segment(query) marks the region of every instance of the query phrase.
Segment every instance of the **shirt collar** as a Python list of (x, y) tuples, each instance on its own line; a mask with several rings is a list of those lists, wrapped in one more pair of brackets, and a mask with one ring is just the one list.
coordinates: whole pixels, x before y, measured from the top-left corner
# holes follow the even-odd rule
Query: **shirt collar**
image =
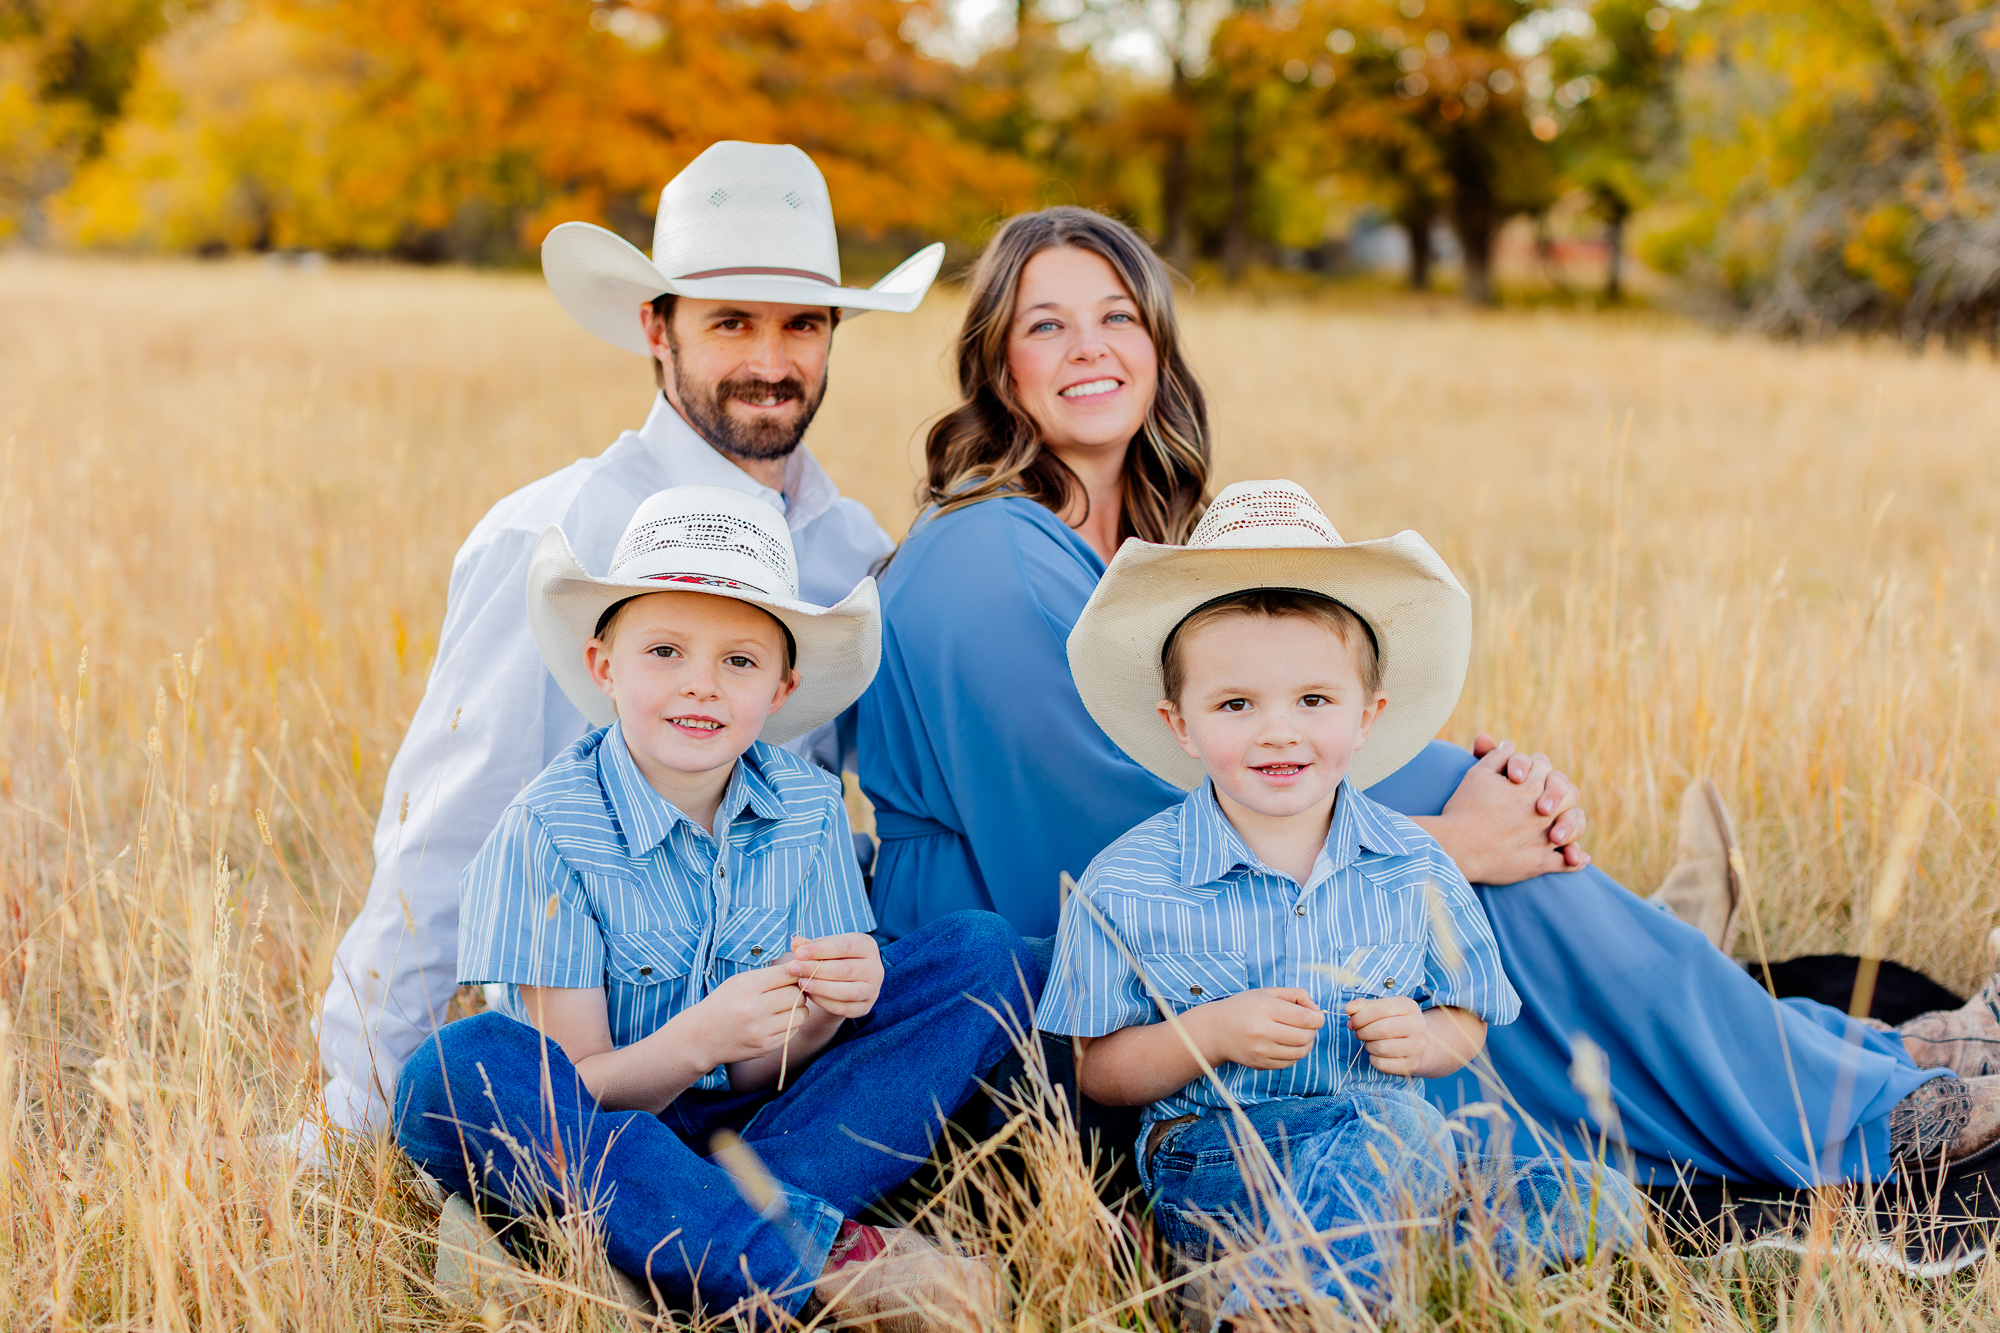
[[(614, 723), (599, 747), (599, 767), (602, 783), (625, 841), (628, 855), (636, 859), (650, 854), (667, 837), (677, 822), (685, 822), (706, 836), (708, 832), (650, 786), (632, 758), (623, 736), (621, 724)], [(762, 744), (754, 744), (735, 765), (717, 813), (717, 826), (724, 828), (747, 810), (755, 818), (775, 821), (784, 818), (785, 809), (763, 773)]]
[(676, 485), (715, 485), (758, 497), (786, 515), (789, 528), (796, 532), (826, 512), (840, 496), (837, 486), (803, 444), (787, 458), (782, 493), (756, 480), (702, 437), (660, 392), (638, 434)]
[[(1220, 892), (1222, 878), (1240, 867), (1265, 868), (1222, 812), (1210, 782), (1204, 781), (1184, 802), (1180, 881), (1185, 892), (1204, 897)], [(1353, 863), (1363, 851), (1394, 855), (1409, 855), (1409, 845), (1389, 824), (1378, 807), (1359, 794), (1344, 778), (1337, 794), (1333, 816), (1323, 851), (1335, 873)]]

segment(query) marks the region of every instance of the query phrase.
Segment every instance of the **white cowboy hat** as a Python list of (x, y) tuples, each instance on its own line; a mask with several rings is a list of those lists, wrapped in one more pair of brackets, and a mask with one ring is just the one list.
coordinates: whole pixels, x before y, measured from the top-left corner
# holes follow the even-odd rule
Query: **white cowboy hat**
[(880, 611), (875, 581), (868, 577), (830, 609), (799, 600), (795, 559), (786, 520), (767, 502), (725, 487), (685, 486), (659, 491), (641, 503), (618, 543), (607, 576), (596, 579), (581, 567), (559, 525), (546, 530), (531, 558), (527, 584), (527, 611), (536, 642), (553, 677), (594, 727), (609, 724), (616, 716), (611, 700), (593, 683), (584, 652), (606, 610), (627, 598), (660, 591), (689, 592), (733, 598), (762, 608), (788, 628), (796, 645), (799, 685), (784, 705), (765, 722), (760, 738), (774, 744), (801, 736), (835, 717), (858, 698), (873, 678), (880, 658)]
[(1372, 541), (1345, 544), (1309, 493), (1290, 481), (1237, 482), (1217, 496), (1185, 546), (1157, 545), (1129, 538), (1116, 554), (1067, 639), (1073, 679), (1092, 718), (1126, 754), (1166, 781), (1190, 790), (1205, 777), (1201, 763), (1182, 750), (1156, 709), (1164, 694), (1161, 656), (1170, 634), (1196, 609), (1219, 598), (1266, 587), (1316, 593), (1344, 604), (1366, 621), (1376, 638), (1387, 704), (1348, 770), (1355, 787), (1364, 788), (1402, 767), (1436, 736), (1457, 704), (1467, 669), (1471, 638), (1470, 599), (1441, 558), (1413, 530)]
[(652, 259), (610, 230), (579, 221), (556, 226), (541, 244), (545, 281), (563, 308), (586, 329), (617, 346), (643, 355), (650, 352), (639, 321), (639, 305), (669, 293), (692, 298), (838, 307), (847, 315), (876, 310), (906, 313), (915, 309), (933, 283), (945, 255), (942, 243), (925, 246), (868, 289), (841, 286), (838, 244), (827, 186), (815, 163), (798, 147), (721, 140), (705, 150), (663, 188), (656, 217)]

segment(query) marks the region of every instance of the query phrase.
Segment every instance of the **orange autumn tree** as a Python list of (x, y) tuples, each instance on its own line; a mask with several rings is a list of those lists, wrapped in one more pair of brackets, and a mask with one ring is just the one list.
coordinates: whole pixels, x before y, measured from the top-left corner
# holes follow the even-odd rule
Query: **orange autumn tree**
[(1029, 199), (1034, 177), (1019, 158), (976, 143), (956, 120), (959, 70), (921, 54), (911, 37), (935, 17), (925, 5), (898, 0), (815, 0), (814, 4), (719, 4), (706, 0), (595, 4), (582, 0), (263, 0), (196, 15), (150, 53), (126, 120), (63, 198), (57, 213), (72, 239), (87, 243), (158, 246), (301, 246), (492, 260), (537, 244), (550, 225), (573, 217), (605, 222), (644, 244), (658, 187), (700, 150), (720, 137), (798, 143), (826, 172), (841, 225), (854, 233), (970, 237), (984, 221)]

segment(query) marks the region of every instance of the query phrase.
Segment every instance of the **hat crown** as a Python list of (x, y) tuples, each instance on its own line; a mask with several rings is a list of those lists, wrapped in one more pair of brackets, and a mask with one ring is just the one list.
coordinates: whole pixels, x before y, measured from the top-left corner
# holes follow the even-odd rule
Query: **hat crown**
[(686, 486), (659, 492), (642, 503), (618, 543), (607, 578), (614, 583), (660, 582), (738, 588), (788, 600), (798, 600), (797, 567), (789, 530), (779, 511), (760, 499), (722, 487)]
[(1189, 548), (1250, 549), (1341, 546), (1345, 544), (1321, 508), (1303, 488), (1288, 480), (1236, 482), (1219, 493), (1186, 543)]
[(795, 146), (721, 141), (706, 149), (663, 188), (655, 223), (653, 262), (669, 279), (680, 280), (752, 274), (816, 278), (837, 287), (841, 280), (837, 238), (826, 181), (808, 155)]

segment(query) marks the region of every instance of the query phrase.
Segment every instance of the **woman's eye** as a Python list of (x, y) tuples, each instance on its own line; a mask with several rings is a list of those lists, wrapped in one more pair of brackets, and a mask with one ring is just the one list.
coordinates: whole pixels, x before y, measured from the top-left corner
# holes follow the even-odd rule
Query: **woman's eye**
[(1030, 334), (1035, 334), (1053, 330), (1058, 327), (1055, 321), (1045, 320), (1035, 323), (1029, 330)]
[(1131, 324), (1135, 322), (1133, 316), (1126, 312), (1114, 312), (1107, 317), (1107, 323)]

